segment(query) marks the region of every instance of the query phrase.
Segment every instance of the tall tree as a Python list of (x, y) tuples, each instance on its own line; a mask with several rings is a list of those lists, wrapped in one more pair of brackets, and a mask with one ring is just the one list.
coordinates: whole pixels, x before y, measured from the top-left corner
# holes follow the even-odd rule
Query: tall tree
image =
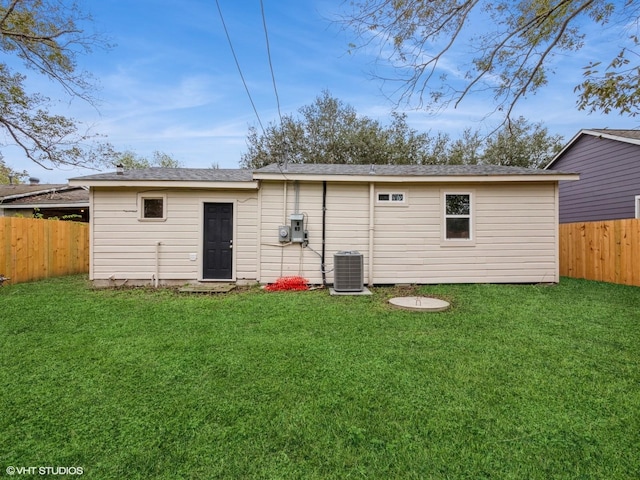
[(535, 124), (528, 123), (522, 116), (511, 123), (509, 127), (504, 127), (486, 140), (483, 153), (482, 163), (489, 164), (535, 168), (544, 168), (563, 147), (563, 138), (559, 135), (550, 135), (546, 127), (539, 123)]
[[(570, 54), (583, 47), (587, 23), (602, 26), (615, 19), (636, 26), (640, 15), (640, 5), (632, 0), (611, 1), (605, 0), (444, 0), (429, 1), (416, 0), (355, 0), (349, 3), (353, 9), (342, 17), (342, 22), (356, 31), (360, 44), (351, 47), (379, 45), (382, 56), (401, 72), (395, 79), (401, 82), (399, 101), (414, 102), (423, 107), (439, 108), (452, 102), (456, 106), (472, 92), (493, 91), (496, 109), (502, 112), (506, 123), (510, 122), (515, 105), (522, 99), (547, 84), (552, 70), (551, 60), (555, 53)], [(579, 109), (614, 111), (634, 116), (640, 113), (640, 69), (638, 59), (639, 36), (631, 28), (618, 56), (608, 62), (594, 62), (586, 66), (584, 82), (576, 86)], [(449, 78), (442, 67), (460, 63), (456, 56), (463, 52), (476, 52), (466, 72), (460, 72), (462, 78)]]
[[(248, 151), (242, 155), (241, 166), (247, 168), (259, 168), (271, 163), (320, 163), (353, 164), (437, 164), (476, 165), (489, 164), (535, 168), (543, 168), (563, 147), (563, 138), (558, 135), (550, 135), (547, 129), (540, 124), (531, 124), (521, 116), (487, 137), (476, 130), (466, 129), (460, 138), (452, 139), (448, 134), (438, 133), (434, 136), (418, 132), (407, 125), (405, 114), (392, 113), (391, 125), (385, 127), (368, 117), (358, 116), (353, 107), (344, 104), (325, 91), (311, 104), (299, 109), (301, 117), (283, 116), (282, 124), (270, 124), (262, 135), (254, 127), (250, 127), (247, 141)], [(126, 167), (128, 155), (141, 160), (129, 151), (122, 155)], [(152, 165), (148, 161), (138, 168)]]
[(0, 158), (0, 184), (15, 184), (22, 183), (25, 178), (28, 177), (28, 173), (25, 171), (20, 172), (13, 169), (6, 165), (3, 159)]
[(407, 126), (405, 114), (393, 114), (390, 126), (383, 126), (380, 122), (357, 114), (354, 108), (333, 97), (329, 92), (325, 91), (313, 103), (299, 109), (300, 116), (284, 115), (281, 123), (268, 125), (261, 135), (255, 127), (250, 127), (247, 142), (248, 151), (241, 157), (241, 166), (248, 168), (259, 168), (265, 165), (278, 162), (301, 163), (380, 164), (398, 164), (402, 163), (415, 164), (428, 163), (429, 144), (431, 140), (425, 133), (419, 133)]
[(175, 159), (168, 154), (160, 151), (154, 151), (153, 155), (151, 159), (142, 156), (132, 151), (127, 151), (123, 152), (119, 152), (114, 154), (112, 158), (102, 164), (110, 168), (113, 168), (119, 165), (123, 166), (125, 170), (142, 169), (154, 167), (173, 168), (178, 168), (182, 166), (181, 162)]
[[(0, 0), (0, 49), (4, 54), (19, 59), (25, 69), (44, 76), (61, 86), (68, 95), (92, 102), (94, 89), (90, 74), (78, 70), (76, 61), (78, 54), (89, 53), (93, 47), (106, 45), (97, 35), (85, 33), (82, 28), (90, 19), (70, 0)], [(6, 140), (0, 146), (17, 145), (31, 161), (49, 169), (64, 165), (89, 165), (112, 153), (109, 144), (97, 142), (97, 136), (91, 133), (75, 120), (49, 111), (50, 99), (38, 93), (28, 93), (25, 88), (26, 77), (24, 73), (14, 71), (7, 62), (0, 62), (0, 129), (4, 130)]]

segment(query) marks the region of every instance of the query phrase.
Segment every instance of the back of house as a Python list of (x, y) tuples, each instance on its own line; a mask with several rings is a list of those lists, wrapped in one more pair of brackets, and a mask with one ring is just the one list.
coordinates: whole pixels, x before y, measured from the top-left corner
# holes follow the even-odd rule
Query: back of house
[(130, 284), (179, 284), (214, 281), (270, 283), (283, 276), (301, 275), (314, 284), (335, 283), (334, 258), (347, 254), (361, 256), (363, 284), (558, 282), (558, 185), (561, 180), (577, 180), (577, 175), (553, 171), (491, 166), (310, 165), (272, 165), (253, 171), (238, 169), (152, 169), (102, 174), (71, 179), (71, 185), (89, 185), (91, 206), (91, 256), (90, 277), (97, 285)]

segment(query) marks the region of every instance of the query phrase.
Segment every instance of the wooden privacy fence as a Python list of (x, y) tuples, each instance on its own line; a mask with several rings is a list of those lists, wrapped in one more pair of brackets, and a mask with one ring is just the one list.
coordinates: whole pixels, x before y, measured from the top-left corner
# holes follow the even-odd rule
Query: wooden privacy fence
[(21, 283), (45, 278), (78, 273), (87, 273), (89, 269), (89, 225), (84, 223), (65, 221), (10, 217), (0, 217), (0, 275), (10, 278), (10, 283)]
[(640, 286), (640, 219), (621, 220), (560, 224), (560, 275), (630, 285)]

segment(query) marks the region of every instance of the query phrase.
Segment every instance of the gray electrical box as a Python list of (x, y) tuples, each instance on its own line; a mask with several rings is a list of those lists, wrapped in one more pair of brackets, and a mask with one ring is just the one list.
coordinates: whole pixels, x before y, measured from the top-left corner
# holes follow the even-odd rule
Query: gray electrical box
[(283, 243), (289, 242), (291, 241), (290, 236), (290, 227), (289, 225), (285, 225), (283, 226), (279, 226), (278, 229), (278, 233), (279, 241)]
[(294, 243), (303, 243), (307, 240), (307, 236), (304, 227), (304, 214), (291, 214), (290, 217), (291, 224), (290, 233), (290, 241)]

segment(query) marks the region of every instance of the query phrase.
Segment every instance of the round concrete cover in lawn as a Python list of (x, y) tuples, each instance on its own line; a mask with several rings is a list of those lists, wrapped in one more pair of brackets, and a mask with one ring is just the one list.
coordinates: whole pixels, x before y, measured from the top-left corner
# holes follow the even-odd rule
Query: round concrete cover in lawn
[(427, 297), (417, 297), (396, 297), (389, 300), (389, 303), (397, 307), (405, 309), (419, 311), (438, 312), (446, 310), (449, 308), (450, 304), (443, 300)]

